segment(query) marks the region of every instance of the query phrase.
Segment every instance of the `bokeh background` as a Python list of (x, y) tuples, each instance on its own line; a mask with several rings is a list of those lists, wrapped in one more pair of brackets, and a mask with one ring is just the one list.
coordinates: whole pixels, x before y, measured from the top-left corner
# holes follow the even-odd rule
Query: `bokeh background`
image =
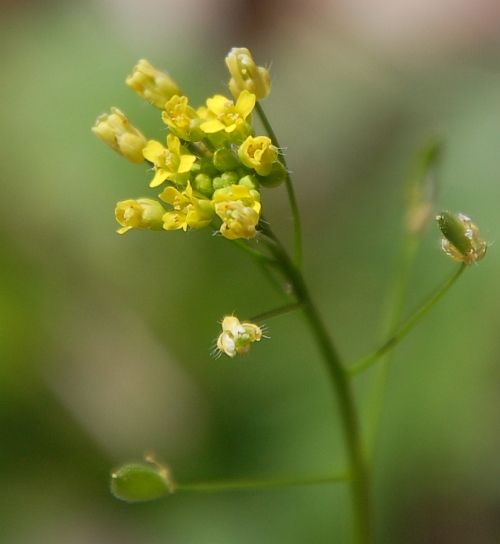
[[(115, 104), (151, 138), (166, 134), (158, 114), (125, 86), (123, 80), (140, 57), (170, 72), (195, 104), (226, 87), (224, 56), (231, 46), (250, 46), (259, 62), (272, 64), (273, 91), (265, 104), (295, 175), (305, 231), (307, 278), (346, 360), (363, 355), (379, 343), (384, 304), (394, 276), (395, 255), (402, 236), (405, 180), (414, 151), (429, 134), (443, 134), (446, 146), (440, 180), (440, 207), (471, 214), (492, 246), (485, 261), (469, 270), (450, 294), (396, 351), (374, 471), (378, 543), (496, 543), (500, 541), (499, 253), (500, 153), (500, 6), (496, 0), (310, 0), (306, 1), (180, 0), (8, 1), (1, 1), (0, 170), (0, 499), (0, 536), (8, 544), (159, 544), (349, 543), (348, 497), (344, 484), (276, 491), (176, 496), (150, 504), (126, 505), (109, 495), (108, 478), (111, 467), (153, 450), (171, 466), (179, 482), (254, 476), (322, 474), (343, 467), (343, 452), (335, 406), (320, 359), (299, 314), (269, 321), (270, 337), (243, 360), (211, 359), (209, 353), (221, 316), (232, 311), (247, 317), (280, 304), (280, 298), (245, 254), (208, 232), (172, 233), (133, 232), (118, 238), (113, 213), (116, 200), (147, 195), (148, 172), (113, 153), (92, 136), (90, 128), (98, 114)], [(406, 314), (454, 268), (438, 249), (438, 231), (431, 225), (418, 255), (405, 307)], [(290, 221), (284, 190), (266, 191), (263, 202), (277, 231), (289, 241)], [(360, 380), (359, 397), (364, 400), (372, 372)]]

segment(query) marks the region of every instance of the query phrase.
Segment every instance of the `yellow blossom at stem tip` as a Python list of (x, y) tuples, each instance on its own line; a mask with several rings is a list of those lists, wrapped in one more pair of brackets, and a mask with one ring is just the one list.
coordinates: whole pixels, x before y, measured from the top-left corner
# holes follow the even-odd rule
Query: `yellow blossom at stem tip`
[(238, 354), (247, 354), (252, 343), (260, 341), (263, 335), (262, 330), (258, 325), (248, 322), (242, 322), (236, 317), (232, 315), (223, 317), (222, 326), (222, 331), (217, 340), (217, 349), (220, 354), (224, 353), (232, 358)]
[(147, 101), (158, 108), (162, 109), (167, 101), (174, 95), (181, 94), (177, 85), (168, 74), (157, 69), (144, 59), (140, 59), (134, 68), (132, 74), (126, 78), (126, 84), (133, 90)]
[(132, 162), (137, 163), (145, 162), (142, 151), (145, 146), (147, 141), (143, 134), (131, 124), (125, 115), (117, 108), (113, 107), (110, 114), (105, 113), (98, 117), (92, 131), (97, 137), (117, 152)]
[(203, 135), (199, 127), (201, 120), (195, 110), (188, 103), (188, 98), (185, 96), (174, 95), (169, 99), (165, 105), (165, 110), (162, 114), (162, 119), (172, 132), (180, 138), (187, 141), (198, 141), (202, 139)]
[(222, 131), (230, 134), (238, 129), (243, 129), (250, 130), (246, 126), (246, 120), (253, 111), (256, 101), (255, 95), (245, 90), (239, 96), (235, 103), (222, 95), (216, 95), (206, 100), (206, 108), (199, 108), (198, 113), (201, 117), (205, 119), (200, 126), (201, 130), (207, 134), (213, 134)]
[(155, 175), (153, 179), (150, 183), (150, 187), (156, 187), (162, 184), (167, 179), (179, 184), (184, 184), (187, 178), (186, 174), (190, 172), (191, 168), (196, 160), (195, 155), (186, 154), (182, 153), (179, 137), (169, 134), (166, 139), (167, 147), (165, 148), (160, 142), (153, 140), (149, 141), (143, 151), (144, 157), (154, 165), (155, 171)]
[(270, 92), (270, 77), (269, 72), (266, 68), (256, 65), (250, 51), (246, 48), (233, 47), (226, 57), (225, 61), (231, 76), (229, 83), (229, 89), (236, 99), (244, 89), (254, 94), (258, 101), (268, 96)]

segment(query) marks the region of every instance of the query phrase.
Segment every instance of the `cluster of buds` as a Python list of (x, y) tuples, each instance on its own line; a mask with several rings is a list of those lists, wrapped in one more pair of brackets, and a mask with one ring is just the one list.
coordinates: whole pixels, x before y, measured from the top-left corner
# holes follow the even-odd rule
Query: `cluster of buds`
[(98, 118), (92, 132), (120, 154), (135, 163), (147, 162), (154, 170), (149, 186), (154, 189), (161, 186), (162, 190), (157, 200), (144, 197), (118, 202), (115, 213), (119, 226), (118, 233), (122, 234), (132, 229), (167, 230), (180, 230), (197, 229), (214, 225), (223, 236), (229, 239), (250, 239), (256, 236), (261, 215), (260, 187), (274, 187), (286, 178), (285, 168), (280, 160), (278, 149), (269, 137), (255, 134), (252, 125), (252, 115), (257, 100), (267, 97), (270, 90), (269, 74), (266, 68), (256, 65), (249, 51), (244, 48), (233, 48), (225, 60), (230, 73), (229, 87), (234, 101), (220, 94), (208, 98), (203, 106), (194, 109), (169, 75), (158, 70), (145, 60), (140, 60), (126, 81), (127, 85), (147, 101), (162, 110), (161, 117), (169, 131), (165, 141), (147, 139), (132, 125), (121, 111), (115, 108)]
[(455, 214), (445, 211), (439, 214), (436, 218), (439, 227), (443, 235), (441, 242), (441, 246), (444, 252), (453, 260), (468, 265), (476, 263), (484, 257), (486, 253), (488, 245), (486, 241), (482, 239), (478, 228), (469, 217), (461, 213)]

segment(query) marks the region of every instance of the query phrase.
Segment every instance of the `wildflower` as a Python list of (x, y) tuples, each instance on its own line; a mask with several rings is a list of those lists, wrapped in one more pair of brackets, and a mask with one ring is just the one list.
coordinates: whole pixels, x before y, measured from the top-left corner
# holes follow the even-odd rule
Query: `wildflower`
[(256, 65), (250, 52), (247, 48), (232, 48), (226, 57), (225, 61), (231, 76), (229, 83), (229, 89), (236, 99), (244, 89), (256, 95), (257, 100), (261, 100), (270, 94), (270, 78), (268, 70), (261, 66)]
[(162, 218), (165, 212), (164, 208), (158, 201), (147, 198), (140, 198), (136, 200), (130, 199), (118, 202), (115, 211), (115, 216), (117, 221), (122, 227), (116, 232), (123, 234), (134, 228), (139, 229), (161, 230), (163, 226)]
[(260, 176), (267, 176), (271, 172), (274, 162), (276, 162), (278, 157), (278, 148), (272, 144), (272, 142), (270, 138), (266, 136), (248, 136), (246, 140), (241, 144), (238, 150), (238, 154), (241, 161), (247, 167), (255, 170)]
[(126, 84), (138, 94), (146, 100), (158, 108), (163, 109), (164, 105), (172, 96), (181, 94), (177, 85), (168, 74), (160, 71), (150, 64), (147, 60), (141, 59), (134, 68), (132, 75), (126, 78)]
[(185, 231), (189, 228), (203, 228), (211, 223), (213, 216), (213, 206), (210, 200), (195, 195), (189, 181), (184, 191), (180, 191), (172, 186), (166, 187), (160, 195), (161, 199), (173, 206), (173, 211), (166, 212), (162, 217), (164, 230), (176, 230), (181, 229)]
[(162, 114), (162, 119), (172, 132), (180, 138), (187, 141), (199, 141), (202, 137), (202, 133), (199, 127), (201, 121), (196, 111), (188, 103), (188, 98), (185, 96), (173, 95), (166, 103), (164, 107), (165, 109)]
[(155, 165), (155, 175), (153, 179), (150, 183), (150, 187), (156, 187), (162, 184), (166, 180), (170, 180), (177, 184), (184, 184), (187, 178), (186, 174), (190, 171), (196, 159), (195, 155), (182, 154), (179, 137), (169, 134), (166, 141), (167, 145), (166, 149), (159, 141), (151, 140), (149, 141), (143, 151), (144, 157)]
[(441, 247), (446, 254), (455, 261), (462, 262), (468, 265), (476, 262), (480, 260), (485, 256), (487, 248), (487, 242), (481, 239), (478, 227), (465, 215), (460, 213), (456, 215), (449, 212), (441, 212), (436, 218), (440, 229), (444, 237), (441, 239)]
[(260, 216), (261, 204), (259, 192), (244, 185), (231, 185), (231, 186), (218, 189), (214, 192), (212, 200), (216, 214), (221, 218), (223, 222), (220, 228), (221, 234), (225, 237), (232, 240), (241, 238), (250, 239), (256, 237), (256, 229)]
[(261, 340), (263, 334), (261, 328), (256, 324), (248, 322), (240, 322), (238, 318), (234, 316), (225, 316), (222, 322), (222, 331), (217, 340), (217, 349), (221, 354), (224, 353), (231, 358), (238, 354), (246, 354), (249, 350), (252, 343)]
[(251, 128), (246, 125), (246, 120), (252, 112), (255, 105), (256, 99), (255, 95), (245, 90), (240, 93), (235, 103), (222, 95), (216, 95), (206, 100), (206, 107), (199, 108), (198, 113), (201, 117), (205, 119), (200, 126), (201, 130), (207, 134), (213, 134), (222, 131), (227, 133), (231, 133), (237, 130), (248, 133)]
[(111, 108), (111, 113), (100, 115), (97, 119), (95, 125), (92, 130), (95, 135), (113, 149), (129, 160), (135, 163), (140, 163), (144, 161), (142, 151), (145, 146), (147, 141), (143, 134), (131, 124), (125, 115), (117, 108)]

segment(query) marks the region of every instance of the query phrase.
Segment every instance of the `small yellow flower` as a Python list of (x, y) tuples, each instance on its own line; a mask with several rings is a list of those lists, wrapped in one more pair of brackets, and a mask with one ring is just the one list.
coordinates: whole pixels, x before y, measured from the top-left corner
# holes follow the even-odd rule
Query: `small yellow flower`
[(238, 154), (241, 161), (247, 167), (255, 170), (259, 175), (264, 176), (270, 175), (273, 165), (277, 160), (278, 156), (278, 148), (272, 144), (272, 142), (270, 138), (266, 136), (256, 136), (258, 137), (249, 136), (240, 146), (238, 150)]
[(165, 110), (162, 114), (162, 118), (172, 132), (182, 139), (188, 141), (199, 141), (202, 137), (202, 133), (199, 127), (201, 121), (197, 113), (188, 103), (188, 98), (185, 96), (173, 95), (165, 105)]
[(112, 107), (110, 114), (103, 114), (98, 117), (92, 130), (95, 135), (113, 149), (129, 160), (135, 163), (140, 163), (144, 161), (142, 151), (145, 146), (147, 141), (141, 132), (132, 125), (124, 114), (117, 108)]
[(177, 85), (168, 74), (160, 71), (150, 64), (147, 60), (141, 59), (134, 68), (132, 74), (126, 80), (126, 84), (132, 89), (146, 100), (158, 108), (163, 109), (164, 105), (173, 95), (181, 94)]
[(441, 212), (436, 218), (439, 227), (443, 235), (441, 242), (441, 246), (444, 252), (453, 260), (469, 265), (475, 263), (485, 257), (488, 245), (486, 241), (481, 239), (479, 230), (469, 217), (461, 213), (455, 214), (448, 212)]
[(252, 343), (260, 341), (263, 335), (262, 330), (258, 325), (248, 322), (240, 322), (238, 318), (234, 316), (225, 316), (222, 322), (222, 331), (217, 340), (217, 349), (220, 354), (224, 353), (232, 358), (238, 354), (247, 354)]
[(166, 141), (167, 145), (166, 149), (160, 142), (153, 140), (149, 141), (143, 151), (143, 156), (155, 166), (155, 175), (153, 179), (150, 183), (150, 187), (156, 187), (162, 184), (166, 180), (170, 180), (175, 183), (184, 184), (187, 178), (186, 174), (189, 173), (196, 159), (195, 155), (182, 154), (180, 141), (178, 137), (171, 134), (169, 134)]
[(186, 189), (182, 192), (171, 186), (166, 187), (160, 195), (161, 199), (173, 206), (173, 211), (166, 212), (162, 217), (164, 230), (176, 230), (181, 229), (185, 231), (189, 228), (202, 228), (207, 226), (211, 223), (214, 213), (213, 206), (210, 200), (195, 195), (189, 182), (188, 183)]
[(221, 234), (225, 237), (232, 240), (241, 238), (248, 239), (253, 239), (256, 235), (256, 227), (259, 221), (261, 208), (259, 192), (243, 185), (233, 185), (219, 189), (214, 192), (212, 201), (214, 205), (215, 213), (220, 217), (223, 222), (220, 228)]
[(261, 66), (256, 65), (250, 52), (247, 48), (232, 48), (226, 57), (225, 61), (231, 76), (229, 83), (229, 89), (236, 99), (244, 89), (256, 95), (257, 100), (261, 100), (270, 94), (270, 78), (268, 70)]
[(139, 229), (161, 230), (163, 226), (162, 218), (165, 212), (165, 210), (159, 202), (148, 198), (140, 198), (136, 200), (130, 199), (118, 202), (116, 206), (115, 213), (116, 220), (122, 227), (116, 231), (120, 234), (123, 234), (134, 228)]
[(216, 95), (206, 100), (206, 107), (199, 108), (198, 113), (205, 120), (200, 126), (202, 131), (207, 134), (213, 134), (222, 131), (227, 133), (231, 133), (238, 129), (246, 128), (246, 120), (252, 112), (256, 101), (255, 95), (245, 90), (241, 92), (235, 104), (223, 95)]

